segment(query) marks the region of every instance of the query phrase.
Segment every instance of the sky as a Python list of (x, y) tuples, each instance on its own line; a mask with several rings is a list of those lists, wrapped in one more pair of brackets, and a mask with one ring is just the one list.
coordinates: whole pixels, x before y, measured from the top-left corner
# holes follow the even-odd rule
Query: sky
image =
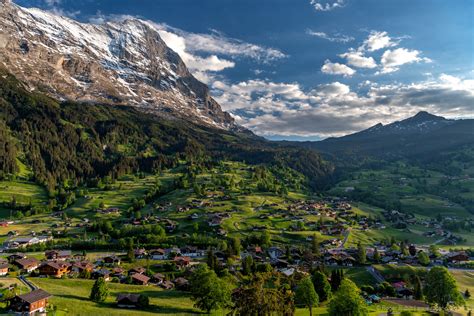
[(231, 113), (238, 123), (269, 139), (314, 140), (356, 132), (381, 122), (385, 124), (411, 116), (421, 110), (451, 118), (474, 118), (474, 1), (466, 0), (210, 0), (14, 0), (17, 4), (27, 7), (38, 7), (88, 23), (102, 23), (127, 16), (153, 21), (164, 41), (178, 53), (196, 77), (209, 85), (212, 94), (225, 110)]

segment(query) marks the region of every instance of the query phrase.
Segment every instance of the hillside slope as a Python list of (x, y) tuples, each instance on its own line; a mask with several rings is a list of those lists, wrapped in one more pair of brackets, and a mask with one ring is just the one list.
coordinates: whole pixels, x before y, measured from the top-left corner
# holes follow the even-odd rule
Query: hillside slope
[(241, 160), (253, 164), (278, 164), (290, 167), (305, 174), (313, 188), (320, 188), (328, 184), (334, 169), (332, 165), (324, 160), (315, 152), (290, 146), (279, 146), (249, 133), (238, 133), (196, 124), (178, 118), (167, 119), (160, 116), (147, 114), (133, 107), (70, 102), (59, 102), (42, 94), (28, 92), (24, 84), (6, 71), (0, 69), (0, 135), (5, 136), (0, 138), (0, 176), (17, 173), (20, 165), (25, 165), (30, 168), (36, 181), (51, 188), (66, 181), (82, 183), (106, 176), (114, 177), (127, 173), (140, 171), (150, 172), (171, 166), (181, 159), (189, 160), (224, 159)]

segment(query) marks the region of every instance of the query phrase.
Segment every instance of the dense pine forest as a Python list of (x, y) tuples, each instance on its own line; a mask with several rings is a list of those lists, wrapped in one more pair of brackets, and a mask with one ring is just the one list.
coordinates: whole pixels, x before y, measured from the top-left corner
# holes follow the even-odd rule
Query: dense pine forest
[(192, 123), (141, 112), (134, 108), (125, 106), (113, 106), (68, 102), (59, 102), (39, 93), (28, 91), (26, 87), (2, 69), (0, 81), (0, 132), (2, 136), (0, 140), (0, 176), (5, 177), (19, 170), (19, 164), (26, 165), (33, 170), (34, 180), (52, 191), (59, 185), (70, 185), (75, 186), (107, 176), (114, 178), (133, 172), (151, 172), (175, 166), (179, 159), (191, 160), (218, 160), (227, 159), (245, 161), (252, 164), (263, 164), (287, 166), (307, 175), (309, 185), (314, 188), (322, 188), (329, 185), (334, 168), (332, 164), (323, 160), (318, 154), (312, 151), (288, 146), (282, 147), (264, 140), (250, 133), (235, 133), (194, 125)]

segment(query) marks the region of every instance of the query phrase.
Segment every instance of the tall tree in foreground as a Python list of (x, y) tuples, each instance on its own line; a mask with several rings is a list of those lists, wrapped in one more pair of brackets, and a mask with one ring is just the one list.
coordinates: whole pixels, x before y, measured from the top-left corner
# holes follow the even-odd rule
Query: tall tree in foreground
[(310, 277), (305, 277), (307, 278), (302, 279), (298, 285), (296, 289), (295, 296), (296, 302), (305, 306), (309, 309), (310, 316), (312, 316), (312, 310), (313, 306), (317, 306), (319, 303), (319, 299), (318, 295), (315, 290), (312, 282)]
[(329, 304), (329, 316), (363, 316), (368, 315), (366, 304), (362, 297), (360, 295), (360, 291), (354, 283), (348, 279), (344, 279), (341, 283), (340, 287), (331, 300)]
[(331, 280), (330, 282), (331, 288), (333, 292), (337, 291), (341, 283), (344, 278), (344, 274), (343, 270), (337, 269), (338, 270), (333, 270), (331, 273)]
[(257, 273), (248, 283), (243, 285), (234, 291), (232, 295), (232, 300), (234, 304), (232, 312), (236, 315), (294, 315), (294, 307), (293, 294), (290, 288), (287, 284), (281, 284), (280, 275), (273, 273)]
[(195, 301), (194, 306), (209, 313), (213, 310), (221, 308), (225, 308), (230, 305), (231, 291), (226, 282), (219, 278), (214, 271), (209, 269), (207, 265), (201, 263), (193, 273), (190, 279), (191, 292), (193, 301)]
[(106, 299), (109, 293), (106, 283), (104, 279), (105, 278), (99, 277), (95, 282), (91, 290), (90, 299), (95, 302), (104, 302)]
[(331, 295), (331, 286), (328, 281), (326, 275), (320, 271), (315, 271), (312, 277), (312, 280), (315, 290), (319, 297), (320, 302), (323, 302), (329, 299)]
[(461, 306), (464, 302), (463, 298), (458, 289), (456, 281), (446, 268), (437, 266), (432, 268), (429, 272), (426, 279), (425, 294), (425, 299), (428, 304), (444, 311)]

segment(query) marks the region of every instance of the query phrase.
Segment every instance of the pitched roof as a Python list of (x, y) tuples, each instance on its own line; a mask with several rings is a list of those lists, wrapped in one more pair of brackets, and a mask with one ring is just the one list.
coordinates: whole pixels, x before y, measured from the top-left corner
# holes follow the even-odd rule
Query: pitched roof
[(31, 304), (38, 301), (45, 299), (46, 299), (52, 296), (51, 294), (41, 289), (36, 289), (38, 290), (33, 290), (32, 292), (18, 296), (21, 300), (25, 301)]
[(126, 299), (133, 303), (137, 303), (139, 300), (140, 294), (133, 294), (127, 293), (125, 294), (118, 294), (116, 301), (119, 302), (125, 299)]
[(19, 259), (15, 261), (15, 262), (24, 267), (36, 265), (40, 264), (39, 263), (39, 261), (37, 259), (33, 258), (25, 258), (23, 259)]
[(148, 276), (141, 274), (136, 273), (131, 276), (132, 278), (137, 280), (139, 281), (146, 282), (147, 282), (151, 279)]
[(42, 265), (45, 266), (47, 265), (50, 266), (55, 269), (59, 270), (67, 267), (71, 265), (68, 263), (63, 263), (51, 261), (52, 262), (47, 262)]

